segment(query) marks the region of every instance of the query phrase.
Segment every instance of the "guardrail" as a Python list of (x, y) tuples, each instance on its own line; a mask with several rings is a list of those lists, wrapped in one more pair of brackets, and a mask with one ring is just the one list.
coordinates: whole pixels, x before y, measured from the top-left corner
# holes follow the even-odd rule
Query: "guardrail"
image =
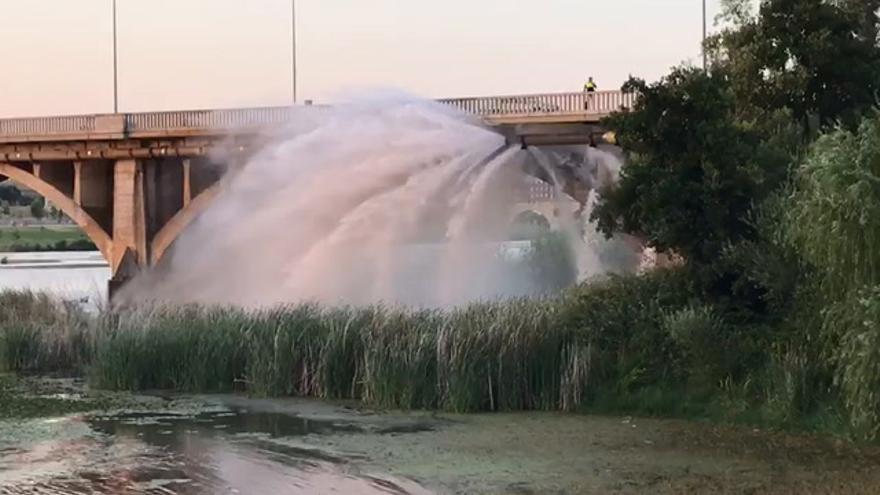
[(23, 136), (47, 134), (60, 134), (76, 132), (93, 132), (95, 128), (96, 115), (82, 115), (76, 116), (0, 119), (0, 136)]
[(126, 114), (125, 119), (126, 131), (130, 133), (145, 131), (173, 130), (228, 129), (276, 124), (285, 122), (290, 119), (292, 107), (265, 107), (259, 108), (210, 110), (155, 112)]
[(466, 112), (487, 117), (508, 117), (521, 116), (591, 114), (606, 115), (618, 110), (632, 107), (635, 100), (635, 94), (618, 91), (601, 91), (592, 93), (580, 92), (520, 95), (464, 98), (443, 99), (438, 101), (453, 106)]
[[(259, 108), (186, 111), (153, 112), (112, 115), (91, 115), (0, 119), (0, 142), (31, 141), (42, 141), (54, 139), (102, 139), (154, 133), (172, 134), (176, 132), (205, 132), (263, 126), (282, 123), (290, 119), (292, 107), (265, 107)], [(443, 99), (438, 102), (496, 121), (505, 117), (549, 117), (560, 116), (597, 118), (633, 105), (635, 95), (616, 91), (602, 91), (593, 93), (581, 92)]]

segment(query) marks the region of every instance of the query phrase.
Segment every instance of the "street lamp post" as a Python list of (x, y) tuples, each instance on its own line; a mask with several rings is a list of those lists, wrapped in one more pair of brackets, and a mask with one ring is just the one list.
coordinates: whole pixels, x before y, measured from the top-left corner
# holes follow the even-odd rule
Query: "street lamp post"
[(702, 45), (703, 67), (704, 72), (707, 68), (706, 40), (707, 36), (707, 13), (706, 0), (702, 0)]
[(118, 66), (117, 43), (117, 4), (116, 0), (112, 0), (112, 25), (113, 47), (113, 109), (114, 113), (118, 113)]
[(297, 102), (297, 60), (296, 25), (296, 0), (291, 0), (291, 47), (292, 57), (291, 61), (292, 81), (292, 96), (294, 106)]

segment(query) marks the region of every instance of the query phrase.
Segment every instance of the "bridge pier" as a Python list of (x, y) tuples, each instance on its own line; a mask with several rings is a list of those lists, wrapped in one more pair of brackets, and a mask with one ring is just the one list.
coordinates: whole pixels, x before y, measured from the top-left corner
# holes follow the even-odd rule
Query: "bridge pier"
[(149, 259), (146, 228), (145, 174), (143, 161), (134, 159), (118, 160), (114, 163), (113, 184), (113, 218), (112, 237), (113, 241), (112, 256), (110, 260), (111, 272), (111, 286), (117, 289), (136, 274), (139, 268), (144, 267)]
[(141, 271), (156, 265), (178, 236), (206, 207), (217, 192), (220, 171), (199, 158), (161, 157), (148, 159), (134, 158), (106, 159), (99, 156), (93, 159), (33, 161), (0, 162), (0, 180), (10, 179), (38, 193), (73, 220), (98, 247), (110, 267), (111, 277), (108, 283), (108, 296), (112, 299), (124, 285)]

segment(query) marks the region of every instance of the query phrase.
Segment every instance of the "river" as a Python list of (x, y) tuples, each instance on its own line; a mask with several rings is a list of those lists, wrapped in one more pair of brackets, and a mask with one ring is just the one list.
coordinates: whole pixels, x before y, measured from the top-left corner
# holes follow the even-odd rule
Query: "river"
[(357, 404), (298, 399), (259, 399), (240, 394), (216, 396), (152, 395), (142, 396), (90, 391), (76, 380), (32, 378), (26, 392), (53, 399), (94, 400), (100, 409), (70, 414), (49, 414), (33, 419), (0, 419), (0, 494), (174, 494), (197, 495), (232, 494), (349, 494), (353, 495), (492, 494), (576, 494), (779, 493), (876, 494), (880, 488), (878, 448), (853, 448), (827, 440), (740, 428), (679, 421), (535, 412), (461, 415), (370, 410)]
[(0, 253), (0, 290), (9, 289), (49, 292), (63, 298), (81, 301), (87, 299), (90, 306), (98, 305), (106, 300), (107, 282), (110, 276), (109, 266), (99, 252), (41, 252), (39, 253)]
[[(150, 395), (138, 396), (89, 390), (81, 380), (33, 378), (30, 386), (5, 394), (0, 386), (0, 402), (32, 397), (41, 400), (94, 400), (97, 406), (78, 413), (45, 413), (36, 418), (0, 418), (0, 494), (303, 494), (528, 494), (821, 493), (880, 494), (880, 451), (820, 438), (682, 421), (532, 412), (508, 414), (456, 415), (369, 410), (357, 404), (297, 399), (260, 399), (241, 394), (218, 396)], [(109, 269), (98, 253), (24, 253), (0, 255), (0, 287), (46, 291), (97, 306), (104, 300)]]

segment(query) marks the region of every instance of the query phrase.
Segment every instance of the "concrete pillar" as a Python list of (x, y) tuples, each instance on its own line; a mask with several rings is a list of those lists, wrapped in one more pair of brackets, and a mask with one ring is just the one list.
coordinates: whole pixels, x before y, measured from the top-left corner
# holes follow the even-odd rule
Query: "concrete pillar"
[(82, 161), (73, 161), (74, 171), (73, 199), (77, 205), (82, 206)]
[(128, 159), (117, 161), (114, 165), (113, 218), (113, 253), (111, 265), (114, 280), (122, 281), (132, 276), (138, 269), (147, 265), (149, 258), (146, 228), (143, 167), (139, 160)]
[(191, 164), (190, 159), (184, 159), (182, 163), (183, 169), (183, 189), (182, 194), (183, 208), (187, 207), (192, 199), (191, 178)]

